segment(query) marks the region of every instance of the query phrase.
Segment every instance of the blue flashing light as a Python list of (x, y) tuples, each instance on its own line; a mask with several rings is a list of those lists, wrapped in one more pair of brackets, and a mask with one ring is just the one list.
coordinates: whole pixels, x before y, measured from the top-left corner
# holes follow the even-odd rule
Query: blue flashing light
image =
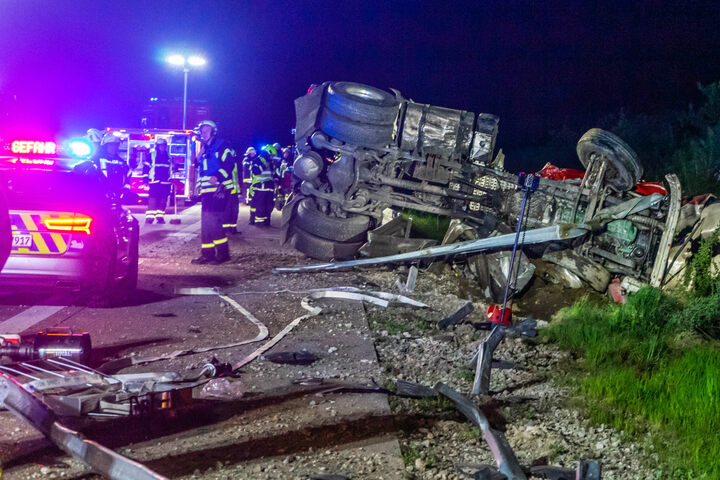
[(87, 140), (83, 139), (73, 139), (68, 142), (67, 146), (67, 150), (73, 157), (78, 158), (86, 158), (90, 156), (93, 152), (93, 147), (91, 143)]

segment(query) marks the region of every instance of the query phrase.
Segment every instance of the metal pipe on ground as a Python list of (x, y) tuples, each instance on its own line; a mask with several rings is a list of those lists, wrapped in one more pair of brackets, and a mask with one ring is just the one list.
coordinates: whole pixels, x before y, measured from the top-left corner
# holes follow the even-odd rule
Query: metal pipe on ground
[(38, 430), (48, 439), (67, 453), (88, 465), (92, 470), (112, 480), (167, 480), (167, 478), (138, 463), (86, 438), (81, 434), (61, 424), (50, 408), (38, 398), (13, 379), (5, 374), (0, 374), (0, 403), (15, 415), (28, 423)]

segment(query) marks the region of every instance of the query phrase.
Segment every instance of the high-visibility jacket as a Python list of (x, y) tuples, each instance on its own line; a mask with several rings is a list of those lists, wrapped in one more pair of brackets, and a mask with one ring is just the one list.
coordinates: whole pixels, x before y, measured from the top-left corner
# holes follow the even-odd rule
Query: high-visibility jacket
[(270, 191), (274, 191), (274, 184), (270, 162), (266, 159), (259, 155), (252, 159), (250, 171), (251, 171), (251, 187), (252, 191), (261, 191), (265, 190)]
[(252, 176), (251, 171), (252, 162), (254, 157), (249, 157), (247, 154), (243, 159), (241, 163), (243, 183), (250, 184)]
[(118, 193), (124, 188), (129, 186), (130, 169), (126, 161), (122, 159), (119, 155), (110, 155), (105, 152), (101, 152), (94, 160), (107, 179), (109, 184), (109, 188), (111, 192)]
[[(199, 160), (199, 172), (200, 194), (215, 193), (221, 185), (230, 192), (233, 188), (233, 184), (232, 173), (235, 153), (226, 141), (214, 138), (209, 145), (206, 145), (203, 153)], [(209, 181), (213, 176), (217, 178), (218, 182), (214, 184)]]
[(151, 183), (157, 183), (168, 184), (172, 175), (172, 162), (167, 151), (161, 152), (153, 148), (150, 152), (150, 158), (143, 162), (143, 177)]
[(232, 171), (231, 173), (233, 182), (233, 188), (231, 192), (232, 194), (236, 194), (240, 192), (241, 188), (240, 183), (241, 185), (241, 178), (240, 178), (242, 166), (239, 164), (238, 157), (233, 154)]

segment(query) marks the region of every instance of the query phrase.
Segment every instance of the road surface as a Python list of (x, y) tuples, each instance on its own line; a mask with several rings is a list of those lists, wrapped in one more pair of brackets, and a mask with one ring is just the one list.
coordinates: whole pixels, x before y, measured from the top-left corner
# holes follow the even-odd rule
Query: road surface
[[(366, 383), (380, 371), (361, 303), (323, 302), (324, 314), (302, 322), (271, 351), (309, 351), (321, 358), (311, 366), (278, 365), (261, 358), (243, 368), (239, 377), (244, 402), (207, 412), (207, 416), (159, 422), (151, 420), (86, 427), (85, 433), (172, 478), (305, 478), (314, 473), (340, 473), (387, 479), (402, 478), (403, 465), (397, 440), (387, 427), (388, 406), (386, 397), (376, 394), (306, 396), (288, 393), (294, 380), (308, 376)], [(307, 261), (300, 254), (279, 245), (279, 213), (275, 212), (270, 229), (247, 225), (248, 207), (241, 207), (240, 234), (230, 236), (232, 262), (218, 266), (192, 265), (189, 261), (199, 254), (200, 208), (196, 204), (177, 213), (182, 224), (145, 225), (140, 207), (132, 207), (141, 224), (139, 282), (137, 291), (128, 301), (113, 308), (89, 308), (83, 304), (82, 294), (55, 291), (0, 295), (0, 333), (32, 333), (43, 328), (61, 326), (91, 333), (94, 366), (113, 360), (166, 355), (176, 351), (238, 342), (256, 337), (259, 329), (215, 291), (228, 295), (267, 326), (271, 338), (304, 311), (300, 304), (303, 294), (284, 292), (336, 286), (340, 279), (352, 283), (352, 277), (316, 275), (288, 276), (271, 274), (272, 267)], [(50, 446), (41, 436), (5, 411), (0, 414), (0, 450), (5, 478), (88, 478), (84, 467)], [(235, 362), (257, 349), (261, 343), (184, 356), (129, 368), (122, 371), (180, 371), (202, 365), (214, 358), (221, 362)], [(250, 400), (274, 394), (275, 400), (258, 405)], [(323, 459), (322, 455), (333, 450), (332, 458)]]

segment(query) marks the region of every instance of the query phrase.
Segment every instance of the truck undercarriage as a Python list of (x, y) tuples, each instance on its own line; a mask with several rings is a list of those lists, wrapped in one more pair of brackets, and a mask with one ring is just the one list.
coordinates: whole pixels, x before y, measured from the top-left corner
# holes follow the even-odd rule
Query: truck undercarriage
[[(494, 154), (499, 119), (495, 116), (420, 104), (403, 98), (400, 93), (349, 82), (329, 82), (313, 86), (307, 95), (296, 99), (296, 130), (297, 155), (293, 170), (299, 181), (293, 200), (283, 210), (283, 239), (310, 257), (323, 260), (342, 260), (354, 257), (367, 238), (367, 232), (381, 224), (384, 209), (410, 209), (458, 219), (475, 228), (479, 237), (498, 235), (516, 229), (523, 193), (517, 187), (517, 175), (505, 171), (502, 152)], [(623, 275), (658, 286), (662, 283), (680, 209), (681, 188), (675, 175), (667, 175), (662, 200), (644, 210), (605, 223), (579, 239), (545, 245), (539, 255), (545, 259), (575, 271), (594, 286), (603, 290), (612, 275)], [(528, 207), (524, 231), (563, 224), (589, 224), (599, 212), (641, 196), (635, 189), (643, 173), (635, 152), (613, 133), (592, 128), (578, 140), (577, 153), (586, 170), (582, 178), (567, 180), (542, 179)]]

